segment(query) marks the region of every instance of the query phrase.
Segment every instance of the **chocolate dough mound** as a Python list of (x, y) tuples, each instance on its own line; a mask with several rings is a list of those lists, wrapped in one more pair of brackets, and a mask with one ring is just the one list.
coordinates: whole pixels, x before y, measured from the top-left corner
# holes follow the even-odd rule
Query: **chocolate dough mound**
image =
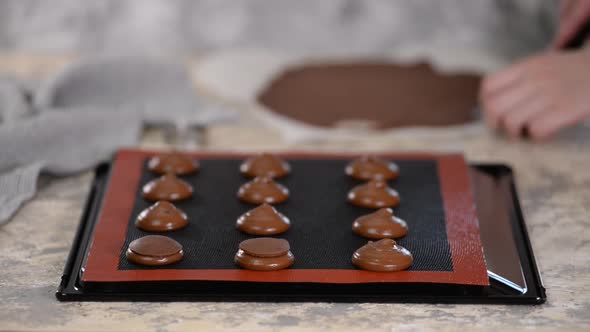
[(311, 65), (288, 69), (276, 78), (258, 97), (259, 102), (275, 112), (300, 121), (319, 126), (335, 127), (344, 126), (347, 122), (361, 121), (370, 127), (379, 129), (409, 126), (440, 126), (460, 124), (474, 120), (475, 116), (473, 110), (476, 104), (480, 76), (471, 74), (449, 75), (435, 72), (429, 64), (407, 65), (369, 63), (343, 64)]

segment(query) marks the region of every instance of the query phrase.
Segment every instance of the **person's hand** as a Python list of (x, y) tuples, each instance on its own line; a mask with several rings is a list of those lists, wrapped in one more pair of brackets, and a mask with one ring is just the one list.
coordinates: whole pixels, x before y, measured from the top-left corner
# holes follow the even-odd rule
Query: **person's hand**
[(566, 43), (572, 39), (578, 31), (590, 18), (590, 1), (586, 0), (562, 0), (560, 3), (559, 24), (557, 33), (553, 41), (552, 46), (555, 49), (560, 49), (564, 47)]
[(541, 140), (551, 136), (561, 129), (571, 126), (590, 117), (590, 51), (582, 51), (573, 52), (549, 53), (528, 58), (499, 72), (486, 77), (483, 81), (480, 93), (480, 99), (484, 112), (485, 120), (490, 127), (496, 129), (503, 129), (512, 137), (520, 137), (526, 128), (531, 139)]

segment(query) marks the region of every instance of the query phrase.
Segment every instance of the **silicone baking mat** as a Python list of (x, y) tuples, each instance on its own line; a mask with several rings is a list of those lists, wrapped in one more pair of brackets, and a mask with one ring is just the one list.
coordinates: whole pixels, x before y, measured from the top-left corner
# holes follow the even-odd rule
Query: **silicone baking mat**
[(292, 175), (279, 181), (289, 188), (291, 194), (288, 201), (275, 207), (291, 219), (292, 227), (287, 233), (277, 236), (289, 240), (297, 262), (288, 270), (261, 272), (243, 270), (234, 265), (233, 258), (239, 242), (250, 237), (235, 229), (235, 218), (254, 207), (240, 202), (236, 196), (237, 188), (248, 180), (239, 174), (238, 166), (247, 155), (193, 154), (202, 163), (199, 174), (182, 177), (195, 187), (195, 196), (176, 205), (188, 214), (190, 223), (187, 228), (166, 234), (181, 243), (185, 250), (185, 258), (177, 264), (160, 267), (144, 267), (130, 263), (123, 257), (126, 246), (132, 240), (151, 233), (139, 230), (133, 224), (138, 212), (152, 204), (141, 197), (141, 186), (157, 176), (146, 170), (146, 161), (154, 152), (125, 150), (118, 153), (115, 158), (82, 278), (83, 282), (121, 282), (179, 280), (340, 283), (417, 282), (474, 285), (489, 285), (466, 164), (460, 155), (390, 155), (386, 157), (399, 163), (402, 176), (389, 184), (399, 191), (402, 201), (394, 213), (408, 222), (410, 233), (398, 241), (414, 254), (414, 263), (409, 270), (392, 273), (381, 273), (358, 270), (350, 262), (352, 253), (368, 241), (352, 233), (351, 225), (354, 218), (372, 211), (350, 205), (344, 200), (349, 189), (359, 183), (347, 177), (343, 172), (344, 166), (355, 156), (289, 154), (284, 156), (292, 165)]

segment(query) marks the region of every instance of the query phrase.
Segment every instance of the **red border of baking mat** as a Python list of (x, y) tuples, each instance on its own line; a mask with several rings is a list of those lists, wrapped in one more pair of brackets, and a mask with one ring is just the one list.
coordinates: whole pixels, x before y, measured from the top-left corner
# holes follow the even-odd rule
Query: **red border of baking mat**
[[(182, 280), (187, 281), (238, 281), (261, 282), (302, 282), (348, 284), (384, 282), (414, 282), (477, 285), (488, 286), (489, 282), (483, 250), (480, 238), (475, 206), (467, 166), (462, 156), (457, 154), (438, 155), (432, 154), (380, 154), (380, 156), (390, 159), (436, 160), (446, 219), (446, 226), (454, 270), (450, 271), (404, 271), (385, 273), (352, 269), (348, 270), (324, 269), (291, 269), (263, 272), (235, 269), (213, 269), (191, 270), (169, 269), (145, 270), (118, 270), (120, 256), (141, 175), (142, 166), (147, 158), (158, 153), (153, 151), (121, 150), (115, 156), (111, 174), (82, 278), (83, 282), (117, 282)], [(344, 154), (281, 153), (283, 157), (295, 159), (331, 159), (354, 158), (358, 155)], [(227, 158), (246, 158), (248, 154), (191, 153), (195, 158), (202, 159)]]

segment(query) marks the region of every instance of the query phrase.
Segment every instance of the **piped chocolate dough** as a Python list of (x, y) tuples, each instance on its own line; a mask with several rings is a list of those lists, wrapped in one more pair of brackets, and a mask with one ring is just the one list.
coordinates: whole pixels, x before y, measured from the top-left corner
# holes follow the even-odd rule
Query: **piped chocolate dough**
[(376, 180), (372, 180), (367, 183), (355, 187), (349, 191), (347, 199), (351, 204), (368, 208), (373, 208), (394, 207), (400, 204), (399, 194), (394, 190), (387, 186), (387, 182)]
[(289, 193), (288, 189), (282, 185), (272, 180), (272, 178), (265, 176), (260, 176), (242, 185), (238, 191), (238, 198), (243, 201), (252, 204), (260, 204), (265, 203), (272, 204), (284, 202), (288, 199)]
[(295, 67), (286, 70), (270, 83), (257, 97), (257, 101), (272, 111), (287, 117), (313, 125), (329, 127), (344, 127), (349, 123), (358, 125), (359, 121), (365, 127), (380, 129), (409, 126), (443, 126), (463, 124), (475, 119), (474, 109), (477, 103), (480, 76), (472, 74), (445, 74), (437, 72), (429, 64), (401, 65), (381, 63), (358, 62), (346, 64), (317, 64)]
[(235, 256), (234, 260), (236, 264), (245, 269), (261, 271), (268, 271), (284, 269), (290, 267), (294, 262), (294, 256), (290, 250), (290, 246), (287, 240), (282, 239), (263, 237), (265, 238), (256, 238), (243, 241), (239, 244), (239, 249)]
[(158, 235), (149, 235), (135, 240), (130, 243), (126, 252), (127, 259), (134, 263), (144, 265), (152, 266), (167, 265), (180, 261), (183, 256), (183, 248), (179, 243), (169, 237)]
[(188, 156), (177, 152), (171, 152), (169, 153), (162, 153), (151, 158), (148, 162), (148, 168), (155, 173), (160, 174), (173, 173), (177, 175), (185, 175), (197, 172), (199, 170), (200, 166), (197, 160), (195, 160)]
[(395, 216), (392, 209), (388, 208), (382, 208), (377, 211), (370, 214), (364, 215), (356, 219), (353, 223), (352, 228), (353, 232), (363, 237), (371, 239), (398, 238), (404, 237), (408, 232), (408, 227), (405, 221)]
[(363, 156), (349, 163), (345, 169), (345, 173), (353, 178), (364, 181), (373, 180), (382, 180), (386, 181), (395, 179), (399, 177), (399, 167), (395, 163), (386, 161), (375, 156), (369, 156)]
[(264, 202), (263, 204), (245, 213), (238, 218), (236, 224), (237, 229), (247, 234), (263, 236), (274, 235), (286, 232), (290, 227), (290, 220), (270, 205)]
[(142, 211), (138, 216), (135, 222), (135, 225), (142, 230), (159, 232), (176, 230), (185, 227), (188, 223), (187, 215), (182, 211), (176, 208), (173, 204), (166, 201), (159, 201)]
[(144, 198), (153, 201), (158, 201), (162, 200), (171, 202), (186, 199), (192, 196), (193, 190), (192, 186), (186, 182), (178, 178), (172, 173), (168, 173), (157, 179), (152, 180), (143, 186), (142, 191)]
[(392, 239), (383, 239), (376, 242), (369, 241), (367, 244), (355, 251), (352, 257), (352, 263), (359, 268), (370, 271), (385, 272), (398, 271), (407, 269), (413, 263), (413, 258), (410, 252), (405, 248), (399, 245)]
[(273, 154), (264, 153), (259, 155), (249, 158), (242, 163), (240, 167), (240, 172), (244, 175), (248, 177), (267, 176), (271, 178), (280, 178), (289, 174), (291, 169), (289, 164), (284, 160), (278, 156)]

